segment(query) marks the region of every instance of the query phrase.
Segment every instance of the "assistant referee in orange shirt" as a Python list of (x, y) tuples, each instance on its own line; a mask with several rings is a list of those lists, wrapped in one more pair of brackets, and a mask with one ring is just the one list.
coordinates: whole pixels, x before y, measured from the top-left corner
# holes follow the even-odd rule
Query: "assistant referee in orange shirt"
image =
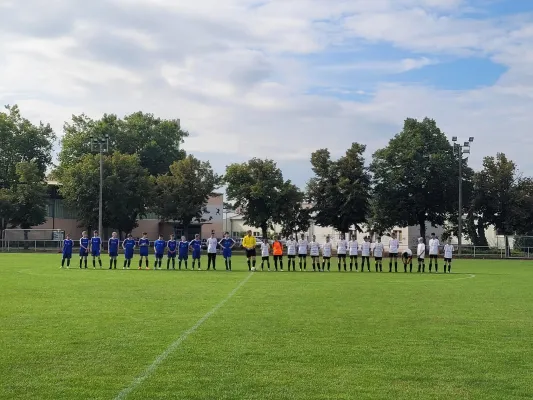
[(252, 232), (253, 231), (249, 230), (243, 240), (242, 246), (245, 248), (247, 260), (247, 264), (250, 272), (252, 266), (255, 267), (256, 265), (256, 239), (253, 235), (252, 237)]

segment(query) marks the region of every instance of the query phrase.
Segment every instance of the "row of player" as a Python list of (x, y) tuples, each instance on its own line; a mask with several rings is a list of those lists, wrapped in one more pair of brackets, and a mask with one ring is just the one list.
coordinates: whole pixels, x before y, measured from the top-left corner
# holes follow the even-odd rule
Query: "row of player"
[[(265, 262), (270, 271), (270, 256), (273, 256), (275, 269), (283, 271), (283, 255), (285, 246), (288, 259), (288, 270), (296, 268), (296, 257), (299, 257), (299, 270), (307, 270), (307, 256), (311, 255), (313, 270), (318, 271), (330, 270), (333, 246), (328, 235), (325, 243), (319, 244), (314, 235), (312, 241), (308, 242), (303, 234), (298, 242), (291, 236), (284, 246), (279, 237), (271, 244), (265, 238), (261, 244), (261, 268), (264, 269)], [(155, 269), (161, 269), (165, 251), (167, 249), (167, 269), (175, 269), (175, 259), (178, 258), (180, 270), (183, 261), (187, 269), (189, 252), (192, 252), (192, 269), (198, 261), (198, 269), (201, 269), (201, 241), (198, 234), (190, 243), (184, 236), (179, 243), (172, 234), (167, 243), (161, 234), (158, 240), (154, 241), (153, 246), (155, 257)], [(374, 255), (376, 271), (382, 271), (382, 262), (384, 251), (384, 246), (379, 236), (373, 247), (368, 236), (360, 246), (357, 240), (346, 241), (342, 236), (337, 245), (338, 270), (347, 270), (347, 260), (349, 256), (349, 269), (358, 271), (358, 257), (360, 249), (362, 261), (361, 272), (366, 265), (370, 272), (370, 256)], [(223, 239), (218, 242), (213, 231), (211, 237), (207, 240), (208, 270), (212, 267), (216, 270), (216, 258), (218, 245), (222, 248), (222, 252), (225, 262), (226, 270), (231, 270), (232, 250), (236, 243), (226, 231)], [(90, 240), (84, 231), (80, 243), (80, 268), (87, 267), (87, 259), (90, 253), (93, 258), (93, 268), (96, 268), (96, 261), (102, 269), (101, 253), (103, 244), (96, 230)], [(249, 271), (256, 270), (256, 240), (250, 230), (243, 240)], [(131, 234), (121, 243), (124, 253), (124, 269), (130, 269), (132, 260), (137, 243)], [(142, 269), (144, 260), (145, 269), (149, 269), (149, 252), (150, 242), (145, 232), (138, 242), (140, 259), (138, 268)], [(115, 231), (108, 243), (109, 269), (116, 269), (120, 242)], [(393, 262), (396, 273), (398, 269), (399, 242), (393, 234), (389, 244), (389, 272), (392, 272)], [(433, 261), (435, 261), (435, 271), (438, 272), (438, 258), (440, 243), (433, 233), (429, 245), (429, 271), (432, 271)], [(63, 244), (61, 268), (69, 267), (74, 243), (68, 234)], [(426, 246), (420, 237), (417, 249), (418, 271), (425, 272), (425, 262)], [(454, 248), (449, 241), (444, 247), (444, 272), (451, 272), (451, 262)], [(411, 272), (413, 254), (410, 248), (401, 253), (406, 273), (408, 264)]]

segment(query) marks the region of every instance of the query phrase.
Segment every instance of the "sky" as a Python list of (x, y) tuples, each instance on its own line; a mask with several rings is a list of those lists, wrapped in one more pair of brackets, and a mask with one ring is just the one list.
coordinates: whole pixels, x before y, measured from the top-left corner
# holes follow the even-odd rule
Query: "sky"
[(334, 157), (340, 156), (354, 141), (367, 145), (366, 160), (400, 131), (405, 118), (433, 118), (448, 137), (457, 136), (462, 140), (475, 136), (469, 163), (479, 169), (483, 157), (502, 152), (515, 161), (523, 174), (533, 174), (533, 4), (531, 0), (90, 0), (0, 0), (0, 104), (18, 104), (27, 119), (50, 123), (61, 137), (63, 123), (81, 112), (98, 119), (104, 112), (124, 115), (140, 110), (165, 118), (178, 118), (189, 133), (184, 149), (203, 160), (209, 160), (217, 172), (223, 173), (226, 165), (256, 157), (275, 159), (286, 177), (303, 187), (311, 175), (310, 154), (318, 148), (329, 148)]

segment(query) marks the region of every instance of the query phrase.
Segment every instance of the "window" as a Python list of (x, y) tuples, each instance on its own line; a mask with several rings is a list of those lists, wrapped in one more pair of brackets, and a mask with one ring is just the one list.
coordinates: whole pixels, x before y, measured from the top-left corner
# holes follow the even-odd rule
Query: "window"
[(400, 230), (394, 230), (393, 233), (395, 233), (397, 238), (399, 242), (402, 242), (402, 231)]
[(253, 232), (253, 236), (255, 237), (259, 237), (260, 236), (260, 232)]

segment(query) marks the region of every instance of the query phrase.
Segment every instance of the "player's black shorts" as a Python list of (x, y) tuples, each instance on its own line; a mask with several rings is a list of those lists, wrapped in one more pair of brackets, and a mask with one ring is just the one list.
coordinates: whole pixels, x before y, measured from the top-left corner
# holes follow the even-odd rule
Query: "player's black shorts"
[(444, 258), (444, 261), (447, 262), (451, 263), (452, 262), (452, 258)]
[(430, 255), (430, 257), (429, 255), (430, 259), (437, 259), (438, 257), (438, 255)]
[(298, 257), (301, 258), (306, 258), (307, 256), (307, 254), (298, 254)]
[(351, 260), (357, 259), (358, 255), (351, 255), (349, 256)]
[(262, 260), (264, 261), (268, 261), (269, 260), (269, 256), (262, 256)]
[(398, 253), (389, 253), (389, 258), (398, 258)]
[(331, 257), (329, 256), (323, 256), (323, 258), (322, 256), (323, 260), (330, 260)]
[(294, 255), (288, 255), (288, 259), (295, 259), (296, 256)]
[(346, 254), (337, 254), (338, 258), (341, 259), (346, 259)]
[(382, 261), (382, 257), (375, 257), (375, 261)]
[(311, 255), (311, 257), (314, 261), (315, 260), (319, 258), (319, 255)]
[(256, 257), (256, 250), (255, 248), (253, 249), (247, 249), (246, 252), (246, 256), (247, 258)]
[(419, 256), (418, 261), (419, 262), (423, 263), (425, 260), (424, 258), (420, 258)]
[(276, 260), (281, 260), (283, 256), (281, 255), (273, 255), (273, 258)]

